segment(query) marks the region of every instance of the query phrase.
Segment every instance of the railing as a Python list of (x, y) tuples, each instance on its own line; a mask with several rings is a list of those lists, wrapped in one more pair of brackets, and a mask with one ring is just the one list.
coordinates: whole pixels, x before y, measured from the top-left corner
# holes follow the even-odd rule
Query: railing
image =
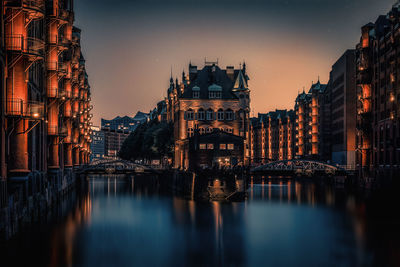
[(43, 0), (6, 0), (4, 4), (8, 7), (19, 7), (23, 8), (27, 10), (32, 10), (38, 12), (44, 13), (45, 9), (45, 1)]
[(67, 67), (65, 63), (63, 62), (58, 62), (58, 69), (57, 69), (59, 73), (64, 75), (65, 74), (67, 73)]
[(5, 44), (6, 50), (19, 52), (25, 54), (33, 55), (43, 57), (44, 55), (44, 42), (41, 40), (36, 38), (30, 37), (25, 37), (22, 35), (6, 35), (5, 40), (6, 46)]
[(58, 42), (59, 45), (62, 46), (66, 47), (69, 46), (70, 42), (71, 44), (70, 40), (69, 40), (63, 35), (59, 35)]
[(5, 102), (5, 115), (8, 116), (12, 116), (25, 117), (34, 119), (38, 119), (43, 118), (44, 110), (44, 104), (39, 102), (29, 101), (24, 101), (21, 99), (7, 99)]

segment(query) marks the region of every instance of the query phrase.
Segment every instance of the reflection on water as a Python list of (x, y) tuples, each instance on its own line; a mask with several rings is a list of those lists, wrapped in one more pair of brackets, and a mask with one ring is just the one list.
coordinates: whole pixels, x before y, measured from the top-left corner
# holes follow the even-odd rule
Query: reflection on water
[[(370, 216), (369, 202), (344, 190), (288, 179), (249, 178), (248, 199), (244, 202), (197, 201), (193, 190), (187, 199), (172, 195), (161, 186), (156, 177), (90, 176), (87, 180), (87, 186), (79, 194), (70, 210), (57, 221), (47, 224), (41, 224), (30, 230), (38, 234), (25, 235), (7, 245), (6, 251), (30, 251), (28, 258), (18, 258), (24, 262), (37, 262), (44, 266), (195, 266), (212, 265), (259, 266), (367, 266), (377, 264), (397, 264), (399, 259), (397, 238), (395, 233), (391, 240), (389, 235), (380, 240), (381, 233), (386, 233)], [(232, 187), (222, 180), (205, 182), (205, 189), (212, 194), (220, 195)], [(236, 181), (236, 188), (243, 186), (242, 181)], [(389, 222), (399, 227), (397, 219)], [(196, 181), (193, 176), (192, 190)], [(15, 257), (14, 253), (5, 257)], [(386, 231), (393, 231), (394, 226)]]

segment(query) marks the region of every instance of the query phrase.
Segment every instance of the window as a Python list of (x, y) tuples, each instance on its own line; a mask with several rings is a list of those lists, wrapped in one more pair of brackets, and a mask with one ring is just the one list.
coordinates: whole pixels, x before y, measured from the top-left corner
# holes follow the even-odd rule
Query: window
[(234, 144), (228, 144), (227, 147), (228, 150), (234, 150)]
[(219, 111), (218, 109), (217, 118), (219, 121), (225, 120), (224, 119), (224, 112), (221, 108)]
[(194, 135), (194, 131), (193, 128), (189, 128), (188, 127), (187, 132), (188, 137), (192, 137)]
[(231, 110), (227, 110), (226, 113), (226, 120), (233, 120), (233, 111)]
[(199, 130), (200, 134), (204, 134), (205, 132), (205, 128), (200, 128)]
[(207, 148), (206, 144), (199, 144), (199, 149), (201, 150), (205, 150)]
[(192, 111), (191, 109), (187, 111), (187, 120), (193, 120), (194, 118), (194, 114), (193, 109)]
[(207, 133), (211, 133), (213, 130), (213, 128), (212, 127), (208, 127), (206, 131)]
[(220, 92), (211, 91), (210, 93), (209, 91), (209, 98), (212, 99), (221, 99), (222, 95), (222, 93)]
[(214, 144), (210, 143), (208, 144), (207, 145), (207, 149), (209, 150), (213, 150), (214, 148)]
[(207, 115), (206, 113), (207, 117), (207, 120), (213, 120), (213, 116), (214, 114), (213, 110), (207, 110)]
[(197, 100), (200, 96), (200, 92), (198, 91), (193, 91), (193, 98), (197, 98)]
[(202, 109), (201, 108), (198, 112), (198, 120), (205, 120), (205, 111)]
[(220, 144), (219, 148), (221, 149), (219, 150), (226, 150), (226, 144)]

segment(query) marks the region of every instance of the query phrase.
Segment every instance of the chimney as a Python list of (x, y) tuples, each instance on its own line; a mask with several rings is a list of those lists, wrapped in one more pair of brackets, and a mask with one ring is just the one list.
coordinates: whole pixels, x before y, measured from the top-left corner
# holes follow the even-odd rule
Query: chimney
[(192, 82), (197, 76), (197, 66), (196, 66), (189, 64), (189, 80)]
[(227, 66), (226, 71), (227, 76), (233, 81), (234, 81), (234, 67), (232, 66)]

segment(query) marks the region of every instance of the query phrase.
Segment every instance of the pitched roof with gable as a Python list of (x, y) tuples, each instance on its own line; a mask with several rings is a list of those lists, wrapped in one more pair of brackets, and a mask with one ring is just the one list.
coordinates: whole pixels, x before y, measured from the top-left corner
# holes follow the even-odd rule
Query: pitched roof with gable
[(222, 95), (221, 96), (222, 99), (237, 99), (237, 96), (233, 93), (234, 89), (248, 90), (247, 80), (248, 80), (241, 70), (233, 70), (233, 77), (228, 75), (226, 70), (222, 69), (218, 66), (214, 64), (204, 66), (203, 69), (199, 70), (195, 76), (184, 86), (184, 90), (180, 98), (187, 99), (191, 99), (193, 96), (193, 91), (199, 91), (199, 99), (209, 99), (209, 91), (220, 91)]

